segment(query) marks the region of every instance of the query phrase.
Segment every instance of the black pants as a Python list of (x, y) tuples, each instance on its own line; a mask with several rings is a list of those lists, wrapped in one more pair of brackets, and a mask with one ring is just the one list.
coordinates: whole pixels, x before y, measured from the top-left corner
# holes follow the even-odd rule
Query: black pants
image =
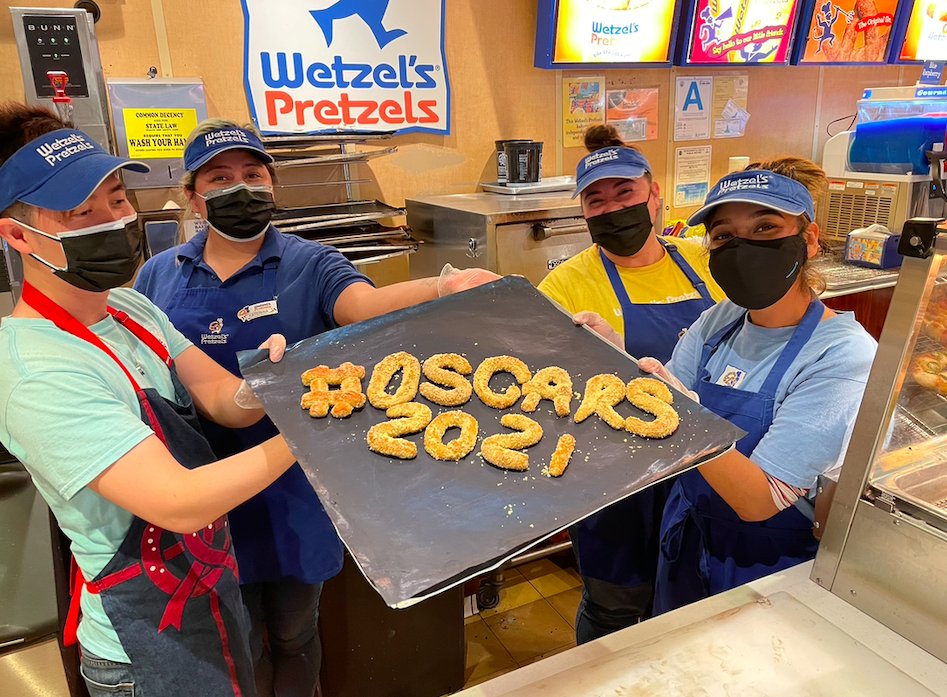
[(313, 697), (317, 689), (321, 665), (322, 649), (317, 627), (319, 602), (322, 584), (305, 584), (293, 579), (285, 579), (277, 581), (249, 584), (240, 587), (251, 623), (250, 645), (257, 687), (260, 697)]
[(631, 587), (622, 586), (583, 576), (582, 597), (578, 607), (576, 621), (576, 644), (582, 644), (635, 624), (650, 617), (653, 598), (653, 585), (649, 583)]

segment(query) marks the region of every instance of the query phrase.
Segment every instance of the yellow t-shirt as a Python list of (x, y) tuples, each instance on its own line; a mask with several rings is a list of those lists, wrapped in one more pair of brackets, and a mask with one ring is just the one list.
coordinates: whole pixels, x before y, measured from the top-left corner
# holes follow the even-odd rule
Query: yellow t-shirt
[[(604, 317), (620, 335), (624, 335), (622, 311), (599, 255), (598, 247), (594, 244), (551, 271), (537, 287), (540, 291), (572, 312), (593, 311)], [(616, 267), (632, 304), (667, 304), (700, 298), (699, 294), (669, 255), (665, 254), (659, 262), (639, 268)], [(712, 278), (709, 269), (709, 256), (702, 239), (677, 238), (672, 243), (704, 283), (715, 302), (725, 299), (725, 294)]]

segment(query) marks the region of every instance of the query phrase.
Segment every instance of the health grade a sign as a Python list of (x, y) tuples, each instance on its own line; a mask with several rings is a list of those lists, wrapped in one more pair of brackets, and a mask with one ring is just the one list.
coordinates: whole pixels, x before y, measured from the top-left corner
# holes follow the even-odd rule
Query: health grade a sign
[(245, 85), (252, 117), (263, 134), (312, 133), (331, 131), (383, 131), (449, 133), (449, 87), (443, 43), (444, 0), (242, 0), (245, 22)]

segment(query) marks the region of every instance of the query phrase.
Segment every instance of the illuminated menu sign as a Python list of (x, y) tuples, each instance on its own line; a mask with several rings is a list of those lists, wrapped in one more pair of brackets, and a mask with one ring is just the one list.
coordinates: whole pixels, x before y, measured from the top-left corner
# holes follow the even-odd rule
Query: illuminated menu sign
[(796, 0), (697, 0), (696, 9), (687, 56), (687, 63), (698, 64), (720, 64), (787, 63), (792, 36), (793, 23), (800, 3)]
[(799, 63), (882, 63), (886, 61), (898, 0), (816, 0), (808, 27), (804, 51)]
[(917, 60), (947, 60), (947, 0), (922, 1), (916, 0), (912, 10), (899, 56), (900, 60), (912, 61)]
[(671, 39), (675, 15), (675, 0), (560, 0), (557, 7), (552, 64), (666, 63), (670, 61)]

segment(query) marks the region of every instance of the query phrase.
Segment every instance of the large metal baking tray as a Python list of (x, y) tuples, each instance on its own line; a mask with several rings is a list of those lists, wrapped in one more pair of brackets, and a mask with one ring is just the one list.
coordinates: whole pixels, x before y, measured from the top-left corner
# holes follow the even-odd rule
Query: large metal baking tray
[[(542, 441), (529, 451), (530, 470), (519, 473), (502, 471), (484, 463), (476, 453), (458, 463), (436, 462), (420, 447), (416, 460), (397, 461), (370, 452), (364, 440), (369, 427), (386, 420), (385, 414), (368, 405), (348, 419), (313, 419), (300, 406), (302, 372), (318, 364), (337, 365), (347, 360), (365, 366), (367, 375), (382, 357), (402, 349), (422, 359), (439, 352), (460, 352), (475, 366), (490, 355), (518, 355), (533, 370), (557, 364), (570, 372), (576, 393), (584, 391), (585, 380), (597, 373), (612, 372), (627, 380), (640, 374), (633, 360), (586, 329), (577, 326), (524, 279), (510, 276), (497, 282), (319, 335), (290, 347), (281, 363), (272, 364), (256, 351), (240, 354), (243, 373), (293, 450), (340, 535), (367, 578), (390, 606), (403, 606), (487, 570), (605, 506), (727, 450), (743, 432), (677, 392), (674, 400), (681, 417), (681, 428), (666, 440), (647, 440), (610, 428), (593, 416), (579, 425), (568, 418), (557, 418), (547, 401), (534, 414), (546, 432)], [(577, 438), (577, 449), (564, 476), (553, 480), (541, 474), (560, 435), (569, 432)], [(502, 413), (485, 406), (475, 397), (461, 408), (479, 420), (481, 437), (506, 431), (498, 423)], [(637, 412), (626, 402), (618, 407), (623, 416)], [(495, 377), (493, 387), (503, 390), (503, 376)], [(431, 405), (435, 414), (446, 409)], [(421, 444), (421, 435), (410, 438)]]
[(405, 215), (405, 209), (393, 207), (376, 200), (363, 200), (344, 203), (278, 210), (273, 217), (273, 224), (283, 232), (295, 232), (328, 227), (336, 227)]
[(310, 134), (294, 134), (267, 136), (262, 136), (261, 141), (268, 150), (291, 149), (303, 149), (317, 147), (325, 147), (330, 144), (349, 143), (356, 143), (393, 138), (394, 132), (386, 131), (371, 132), (367, 131), (354, 133), (350, 131), (339, 131), (334, 133)]
[(900, 468), (873, 481), (872, 486), (875, 492), (880, 492), (883, 507), (892, 507), (910, 514), (947, 533), (947, 453), (942, 442), (938, 448), (927, 447), (919, 449), (917, 460), (914, 464)]
[(397, 152), (397, 147), (392, 147), (371, 151), (347, 152), (333, 152), (328, 154), (314, 153), (303, 156), (298, 153), (273, 153), (276, 160), (274, 164), (277, 169), (306, 166), (323, 165), (333, 165), (362, 162)]

